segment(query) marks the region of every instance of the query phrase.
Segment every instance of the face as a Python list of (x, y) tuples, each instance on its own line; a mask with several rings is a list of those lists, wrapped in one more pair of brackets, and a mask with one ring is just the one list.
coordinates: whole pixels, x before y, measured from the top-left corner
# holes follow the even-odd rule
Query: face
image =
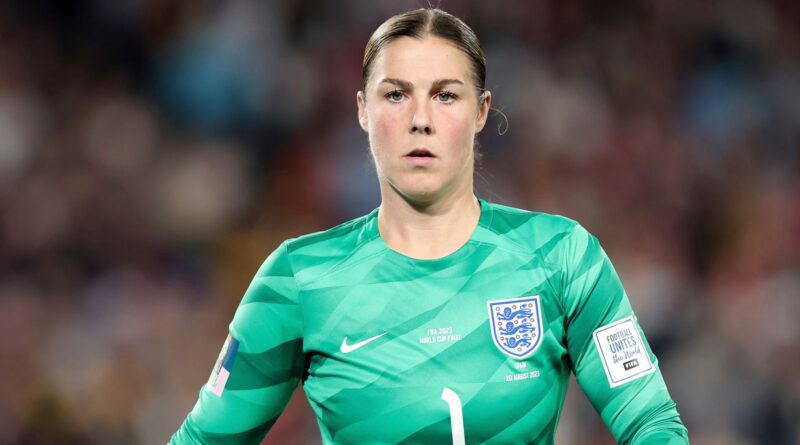
[(374, 62), (365, 90), (357, 95), (359, 120), (361, 127), (368, 132), (371, 151), (376, 162), (382, 193), (398, 193), (411, 203), (428, 204), (459, 192), (472, 193), (473, 156), (473, 143), (475, 135), (485, 124), (492, 97), (487, 90), (484, 94), (485, 100), (479, 104), (478, 91), (472, 76), (470, 60), (464, 52), (444, 39), (433, 37), (420, 39), (401, 37), (384, 47)]

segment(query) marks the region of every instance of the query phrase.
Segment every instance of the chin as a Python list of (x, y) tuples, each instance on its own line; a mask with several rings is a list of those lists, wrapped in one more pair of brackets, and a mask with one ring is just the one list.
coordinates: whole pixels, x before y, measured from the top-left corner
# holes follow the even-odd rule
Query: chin
[(404, 197), (413, 204), (424, 205), (432, 203), (436, 201), (439, 195), (439, 194), (434, 191), (426, 191), (415, 191), (408, 193), (404, 194)]
[(392, 188), (407, 200), (416, 204), (425, 204), (433, 202), (441, 195), (441, 186), (430, 184), (421, 183), (424, 181), (408, 181), (411, 183), (405, 184), (401, 183), (392, 186)]
[(432, 204), (439, 200), (445, 193), (441, 187), (433, 187), (429, 188), (419, 187), (412, 187), (412, 188), (401, 190), (400, 193), (406, 201), (412, 204), (422, 206)]

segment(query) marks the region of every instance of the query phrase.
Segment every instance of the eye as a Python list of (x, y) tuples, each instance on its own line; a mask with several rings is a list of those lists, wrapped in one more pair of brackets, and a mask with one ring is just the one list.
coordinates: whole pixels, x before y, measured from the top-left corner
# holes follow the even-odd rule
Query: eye
[(404, 93), (400, 90), (393, 90), (383, 95), (391, 102), (401, 102), (404, 97)]
[(455, 94), (451, 92), (444, 90), (446, 91), (441, 91), (436, 94), (435, 97), (439, 102), (446, 103), (451, 103), (456, 100), (458, 96)]

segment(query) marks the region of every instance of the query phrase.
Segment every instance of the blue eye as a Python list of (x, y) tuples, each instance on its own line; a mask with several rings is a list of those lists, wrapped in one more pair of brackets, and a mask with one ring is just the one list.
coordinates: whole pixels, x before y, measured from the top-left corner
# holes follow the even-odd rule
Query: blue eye
[(391, 101), (392, 102), (401, 102), (404, 97), (404, 95), (402, 91), (398, 90), (394, 90), (385, 94), (385, 97)]
[(450, 103), (454, 101), (457, 97), (457, 95), (451, 92), (447, 91), (442, 91), (438, 93), (437, 93), (435, 97), (439, 101), (443, 103)]

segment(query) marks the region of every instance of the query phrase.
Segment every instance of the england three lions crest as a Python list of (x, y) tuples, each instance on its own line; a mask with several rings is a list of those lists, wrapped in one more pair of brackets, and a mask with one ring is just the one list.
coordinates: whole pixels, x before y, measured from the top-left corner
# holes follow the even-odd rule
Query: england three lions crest
[(528, 296), (510, 299), (489, 301), (488, 306), (492, 337), (496, 346), (505, 354), (517, 359), (521, 359), (531, 355), (541, 343), (542, 327), (540, 296)]

